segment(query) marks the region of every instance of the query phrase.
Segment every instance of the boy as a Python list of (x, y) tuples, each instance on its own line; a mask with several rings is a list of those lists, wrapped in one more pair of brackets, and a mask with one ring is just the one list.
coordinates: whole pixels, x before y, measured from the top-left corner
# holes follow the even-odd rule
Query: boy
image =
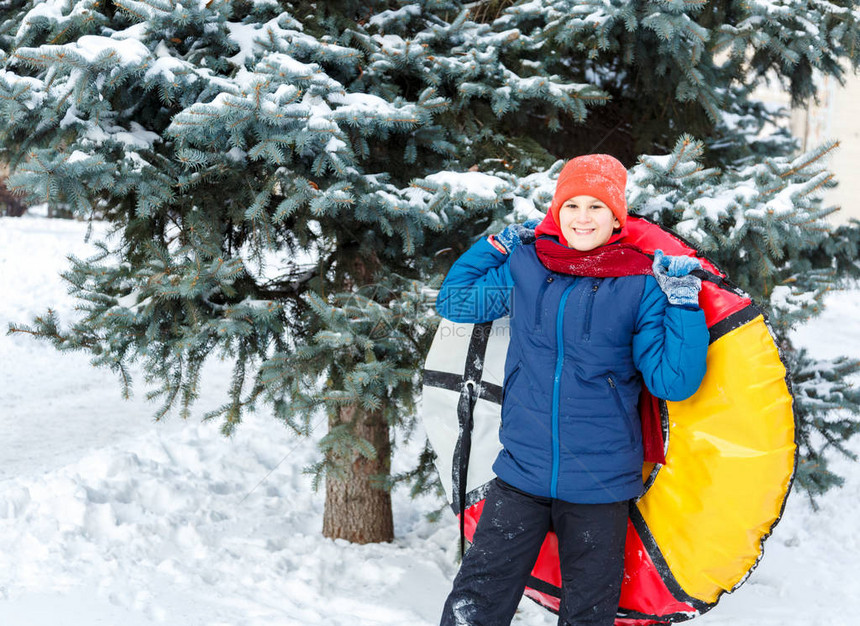
[(700, 280), (689, 273), (701, 265), (694, 257), (666, 257), (657, 249), (653, 259), (624, 241), (627, 212), (625, 190), (627, 173), (622, 164), (609, 155), (587, 155), (570, 160), (560, 173), (550, 210), (534, 231), (520, 225), (509, 226), (500, 234), (478, 242), (456, 261), (438, 294), (437, 309), (442, 316), (457, 322), (476, 323), (510, 315), (511, 337), (505, 366), (500, 437), (503, 448), (492, 467), (497, 477), (491, 484), (472, 545), (466, 554), (443, 611), (442, 626), (457, 624), (500, 626), (511, 621), (546, 533), (551, 529), (558, 535), (562, 585), (559, 625), (613, 625), (620, 595), (629, 501), (641, 495), (642, 439), (637, 404), (642, 383), (658, 398), (681, 401), (695, 393), (703, 377), (709, 337), (703, 314), (697, 303)]

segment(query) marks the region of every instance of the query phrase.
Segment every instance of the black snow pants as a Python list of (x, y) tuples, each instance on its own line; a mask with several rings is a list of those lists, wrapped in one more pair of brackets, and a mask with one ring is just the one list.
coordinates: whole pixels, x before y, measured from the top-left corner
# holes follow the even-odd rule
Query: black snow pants
[(613, 626), (617, 610), (623, 574), (623, 565), (629, 501), (601, 504), (577, 504), (531, 495), (515, 488), (497, 478), (490, 484), (481, 518), (478, 523), (473, 543), (465, 555), (442, 614), (441, 626), (506, 626), (511, 622), (547, 532), (552, 529), (558, 535), (562, 580), (562, 591), (558, 626)]

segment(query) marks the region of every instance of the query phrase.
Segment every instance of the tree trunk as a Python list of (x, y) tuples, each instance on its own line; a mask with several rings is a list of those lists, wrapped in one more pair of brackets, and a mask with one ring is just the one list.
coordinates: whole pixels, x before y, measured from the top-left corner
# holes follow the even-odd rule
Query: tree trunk
[(27, 208), (21, 200), (8, 191), (3, 181), (2, 173), (2, 167), (0, 167), (0, 215), (4, 215), (12, 217), (20, 217), (26, 212)]
[(388, 542), (394, 539), (392, 511), (390, 493), (386, 490), (374, 487), (370, 479), (374, 476), (388, 476), (390, 469), (391, 444), (388, 425), (380, 413), (366, 412), (353, 406), (341, 408), (338, 414), (329, 418), (330, 429), (338, 424), (354, 422), (354, 435), (370, 441), (378, 453), (375, 459), (367, 459), (357, 454), (350, 460), (346, 460), (345, 479), (339, 480), (329, 474), (326, 478), (326, 496), (323, 526), (323, 536), (330, 538), (341, 538), (354, 543)]

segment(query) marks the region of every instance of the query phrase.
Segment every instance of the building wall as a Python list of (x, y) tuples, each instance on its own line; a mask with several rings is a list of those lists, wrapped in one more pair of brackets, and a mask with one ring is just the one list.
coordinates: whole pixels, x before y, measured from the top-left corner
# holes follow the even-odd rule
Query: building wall
[(860, 74), (854, 74), (847, 67), (845, 86), (831, 77), (820, 78), (818, 103), (809, 103), (806, 109), (797, 109), (792, 112), (792, 133), (802, 141), (805, 148), (811, 149), (829, 140), (838, 140), (841, 145), (830, 155), (828, 164), (838, 183), (838, 187), (826, 191), (824, 195), (825, 206), (837, 206), (841, 209), (831, 217), (836, 224), (847, 223), (851, 218), (860, 219), (860, 104)]

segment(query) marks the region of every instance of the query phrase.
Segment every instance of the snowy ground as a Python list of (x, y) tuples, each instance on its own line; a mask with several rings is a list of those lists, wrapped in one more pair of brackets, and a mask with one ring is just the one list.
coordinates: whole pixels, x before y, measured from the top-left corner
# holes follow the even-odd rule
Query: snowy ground
[[(35, 218), (0, 218), (0, 483), (0, 624), (12, 626), (169, 625), (434, 625), (456, 569), (457, 528), (449, 513), (433, 525), (423, 516), (440, 505), (431, 499), (412, 501), (404, 492), (394, 492), (396, 541), (389, 545), (356, 546), (320, 537), (323, 495), (313, 493), (301, 469), (313, 459), (314, 442), (295, 438), (263, 412), (249, 418), (230, 440), (219, 435), (218, 425), (174, 419), (154, 425), (142, 386), (133, 401), (122, 401), (114, 374), (91, 368), (84, 354), (63, 354), (24, 335), (4, 336), (9, 321), (24, 322), (51, 306), (67, 321), (74, 308), (57, 273), (66, 267), (65, 254), (87, 255), (83, 223)], [(860, 465), (839, 460), (835, 467), (847, 478), (845, 487), (820, 499), (821, 512), (813, 513), (804, 497), (794, 494), (751, 579), (697, 622), (714, 626), (764, 626), (788, 623), (824, 625), (854, 624), (860, 609), (860, 538)], [(856, 353), (860, 344), (859, 291), (831, 296), (828, 310), (813, 326), (798, 330), (798, 339), (821, 356)], [(225, 363), (213, 363), (208, 367), (199, 414), (219, 404), (230, 371)], [(515, 623), (537, 625), (555, 623), (550, 614), (526, 599)], [(405, 468), (421, 441), (402, 451), (396, 462)]]

